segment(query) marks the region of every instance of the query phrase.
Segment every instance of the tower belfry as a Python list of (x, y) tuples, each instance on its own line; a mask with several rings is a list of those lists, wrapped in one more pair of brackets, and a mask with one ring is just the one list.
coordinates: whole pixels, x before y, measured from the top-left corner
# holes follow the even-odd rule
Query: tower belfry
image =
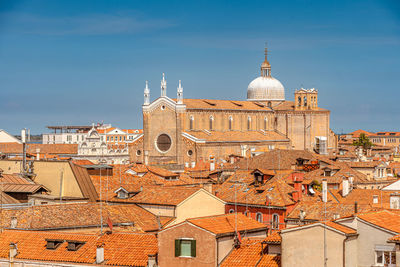
[(265, 47), (265, 59), (263, 63), (261, 65), (261, 76), (264, 77), (271, 77), (271, 66), (267, 58), (268, 54), (268, 49), (269, 48)]
[(166, 96), (167, 83), (165, 77), (165, 73), (163, 73), (162, 76), (163, 76), (161, 82), (161, 97)]

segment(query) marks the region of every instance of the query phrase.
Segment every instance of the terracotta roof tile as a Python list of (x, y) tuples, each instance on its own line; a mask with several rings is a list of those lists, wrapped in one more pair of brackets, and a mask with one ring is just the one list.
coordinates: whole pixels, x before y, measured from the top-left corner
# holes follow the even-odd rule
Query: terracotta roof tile
[(265, 242), (268, 244), (281, 244), (281, 240), (282, 240), (281, 236), (279, 232), (275, 232), (265, 238), (264, 241)]
[[(64, 262), (94, 264), (96, 256), (96, 250), (97, 244), (104, 244), (104, 260), (103, 264), (108, 265), (131, 266), (147, 266), (148, 254), (156, 254), (158, 250), (156, 237), (151, 234), (117, 233), (103, 235), (67, 233), (26, 231), (6, 230), (0, 234), (0, 258), (8, 258), (9, 252), (9, 247), (11, 242), (17, 244), (18, 252), (16, 259), (34, 260), (48, 262)], [(85, 243), (76, 251), (68, 251), (67, 248), (68, 243), (64, 241), (62, 244), (55, 249), (46, 249), (47, 240), (45, 239), (72, 240), (81, 241)]]
[(387, 210), (382, 210), (380, 211), (376, 211), (367, 213), (359, 214), (358, 213), (358, 218), (368, 222), (385, 229), (398, 233), (400, 233), (400, 213), (395, 212)]
[(195, 225), (211, 232), (215, 234), (221, 234), (234, 233), (236, 228), (239, 232), (247, 230), (247, 231), (251, 230), (260, 229), (258, 230), (268, 229), (265, 225), (259, 222), (240, 213), (235, 214), (227, 214), (214, 216), (202, 217), (189, 219), (185, 220)]
[(262, 247), (262, 240), (252, 239), (244, 239), (239, 247), (234, 249), (224, 260), (221, 265), (221, 267), (228, 267), (232, 266), (243, 267), (264, 266), (265, 267), (281, 267), (281, 260), (280, 256), (266, 254), (266, 251), (261, 251)]
[(103, 222), (109, 217), (113, 224), (118, 225), (122, 223), (134, 223), (134, 231), (154, 231), (158, 230), (157, 219), (155, 215), (140, 207), (132, 204), (126, 205), (111, 205), (104, 203), (101, 206), (100, 203), (79, 203), (75, 204), (67, 204), (45, 205), (35, 206), (18, 209), (2, 209), (4, 227), (9, 228), (11, 224), (11, 217), (17, 217), (17, 229), (24, 229), (41, 230), (50, 229), (54, 230), (64, 228), (68, 229), (77, 228), (83, 229), (88, 228), (100, 227), (101, 218), (100, 211), (102, 208)]
[(203, 131), (188, 131), (186, 133), (200, 140), (204, 140), (208, 142), (224, 142), (228, 141), (232, 142), (257, 141), (283, 141), (287, 142), (290, 140), (285, 136), (277, 132), (273, 131), (266, 131), (263, 133), (259, 131), (210, 131), (209, 134)]
[(143, 204), (168, 205), (172, 205), (173, 206), (177, 205), (202, 188), (198, 187), (188, 187), (174, 186), (176, 187), (170, 186), (144, 186), (142, 191), (136, 195), (130, 198), (130, 202), (134, 203)]
[[(36, 155), (36, 149), (40, 149), (40, 154), (77, 154), (78, 152), (78, 145), (76, 144), (27, 144), (27, 153), (30, 153)], [(2, 153), (9, 154), (21, 154), (23, 149), (23, 145), (22, 144), (14, 143), (0, 143), (0, 150)]]

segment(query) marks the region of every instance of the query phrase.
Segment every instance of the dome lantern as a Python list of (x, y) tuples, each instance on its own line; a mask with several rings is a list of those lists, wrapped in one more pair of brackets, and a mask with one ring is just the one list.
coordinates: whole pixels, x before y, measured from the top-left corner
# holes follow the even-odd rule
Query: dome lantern
[(284, 88), (280, 81), (276, 79), (271, 76), (271, 65), (267, 59), (268, 51), (265, 47), (265, 59), (261, 66), (261, 76), (255, 79), (248, 85), (247, 94), (247, 101), (285, 101), (285, 93)]

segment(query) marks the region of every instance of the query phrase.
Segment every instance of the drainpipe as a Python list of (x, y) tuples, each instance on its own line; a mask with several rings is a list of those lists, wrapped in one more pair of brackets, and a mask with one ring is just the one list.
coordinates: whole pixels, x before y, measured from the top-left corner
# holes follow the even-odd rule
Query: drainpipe
[(346, 255), (345, 257), (346, 250), (345, 248), (346, 242), (349, 238), (349, 236), (345, 236), (347, 237), (343, 240), (343, 247), (342, 245), (343, 249), (343, 267), (347, 266), (346, 265)]

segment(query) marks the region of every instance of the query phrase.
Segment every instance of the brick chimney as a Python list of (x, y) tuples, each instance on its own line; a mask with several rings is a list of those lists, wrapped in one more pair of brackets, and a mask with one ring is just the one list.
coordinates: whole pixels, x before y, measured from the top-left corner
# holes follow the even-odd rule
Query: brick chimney
[(300, 201), (302, 197), (302, 183), (304, 178), (304, 174), (302, 173), (292, 173), (292, 179), (294, 183), (294, 190), (295, 190), (292, 195), (293, 196), (293, 200), (296, 202)]

